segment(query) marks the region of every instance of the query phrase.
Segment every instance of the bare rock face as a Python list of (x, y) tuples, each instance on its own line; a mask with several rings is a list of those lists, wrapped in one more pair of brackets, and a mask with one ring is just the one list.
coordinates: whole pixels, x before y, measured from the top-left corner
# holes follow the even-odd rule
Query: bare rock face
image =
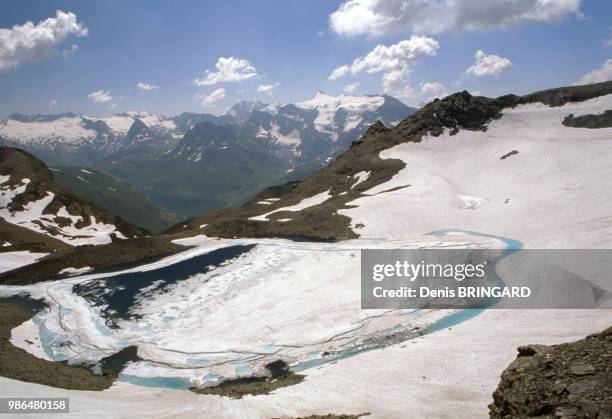
[(607, 110), (601, 114), (591, 114), (583, 115), (576, 117), (572, 115), (567, 116), (563, 121), (563, 125), (570, 127), (595, 129), (602, 128), (607, 128), (612, 127), (612, 110)]
[(519, 347), (517, 357), (502, 374), (501, 381), (493, 395), (494, 402), (490, 406), (490, 418), (612, 418), (612, 326), (604, 331), (576, 342), (550, 346), (534, 345)]

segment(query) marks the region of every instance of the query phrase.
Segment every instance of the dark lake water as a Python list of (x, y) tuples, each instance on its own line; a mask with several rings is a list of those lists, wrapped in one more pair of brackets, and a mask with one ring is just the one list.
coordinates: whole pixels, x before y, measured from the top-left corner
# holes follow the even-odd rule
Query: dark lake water
[(0, 298), (0, 304), (13, 304), (18, 306), (28, 311), (31, 311), (33, 315), (46, 307), (45, 301), (31, 298), (30, 296), (24, 293), (25, 294), (18, 294), (8, 297)]
[(169, 286), (197, 274), (205, 273), (213, 268), (250, 251), (256, 245), (237, 245), (223, 248), (163, 267), (145, 272), (135, 272), (122, 274), (78, 284), (73, 287), (73, 292), (89, 301), (96, 306), (106, 306), (101, 312), (110, 327), (116, 327), (115, 319), (129, 319), (137, 317), (130, 312), (138, 296), (153, 293), (165, 292)]

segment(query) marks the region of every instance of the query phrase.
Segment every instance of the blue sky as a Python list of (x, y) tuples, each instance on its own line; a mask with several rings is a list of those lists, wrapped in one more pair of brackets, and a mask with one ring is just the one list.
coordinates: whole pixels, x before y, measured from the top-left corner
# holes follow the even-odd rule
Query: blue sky
[[(465, 89), (490, 96), (512, 93), (520, 94), (548, 87), (571, 84), (594, 71), (587, 81), (609, 78), (610, 70), (604, 64), (612, 55), (612, 2), (601, 0), (552, 0), (553, 6), (542, 6), (540, 0), (523, 0), (510, 8), (505, 1), (416, 0), (277, 1), (99, 1), (4, 0), (0, 17), (0, 116), (12, 113), (54, 113), (68, 111), (98, 116), (130, 110), (143, 110), (171, 115), (186, 111), (220, 113), (239, 100), (255, 98), (265, 101), (295, 102), (309, 99), (317, 89), (335, 95), (352, 89), (353, 94), (389, 93), (414, 106), (431, 97)], [(62, 26), (54, 21), (49, 24), (59, 28), (52, 41), (37, 33), (39, 22), (58, 18), (57, 10), (74, 14), (74, 22), (64, 15)], [(221, 57), (231, 58), (237, 73), (217, 74), (216, 65)], [(332, 71), (346, 64), (347, 68), (342, 76), (330, 81)], [(137, 89), (138, 82), (156, 87), (150, 90)], [(482, 50), (480, 66), (476, 62), (475, 51)], [(385, 46), (370, 57), (366, 56), (379, 45)], [(458, 2), (461, 6), (435, 8)], [(360, 57), (366, 57), (361, 63), (352, 63)], [(20, 27), (31, 20), (31, 28)]]

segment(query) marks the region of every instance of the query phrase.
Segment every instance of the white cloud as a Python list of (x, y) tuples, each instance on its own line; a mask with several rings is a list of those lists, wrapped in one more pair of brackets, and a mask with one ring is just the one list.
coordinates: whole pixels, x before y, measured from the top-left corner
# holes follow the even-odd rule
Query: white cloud
[(113, 100), (113, 98), (111, 95), (111, 90), (99, 90), (88, 94), (88, 98), (92, 100), (95, 103), (104, 103), (109, 102)]
[(366, 55), (358, 58), (353, 62), (350, 68), (351, 72), (355, 74), (365, 71), (367, 73), (385, 72), (395, 70), (409, 70), (425, 56), (435, 56), (440, 44), (432, 38), (421, 36), (412, 36), (410, 39), (401, 41), (395, 44), (387, 46), (383, 45), (379, 45)]
[(329, 16), (329, 23), (332, 30), (341, 36), (350, 36), (363, 35), (378, 36), (397, 33), (438, 33), (450, 31), (475, 30), (485, 30), (500, 27), (507, 27), (518, 24), (532, 22), (545, 22), (556, 21), (573, 14), (580, 16), (580, 0), (411, 0), (346, 0)]
[(257, 90), (258, 93), (265, 93), (271, 95), (273, 90), (280, 84), (278, 83), (273, 83), (275, 84), (263, 85), (259, 85), (256, 90)]
[(384, 74), (382, 81), (383, 88), (385, 92), (390, 92), (398, 90), (401, 86), (403, 82), (405, 77), (409, 71), (407, 70), (400, 69), (398, 70), (394, 70)]
[(251, 79), (257, 76), (256, 70), (248, 60), (231, 57), (220, 57), (215, 66), (217, 70), (216, 72), (206, 71), (203, 79), (196, 79), (194, 83), (201, 86), (212, 85), (223, 82), (233, 82)]
[(52, 108), (56, 107), (58, 104), (58, 102), (54, 99), (52, 99), (49, 103), (49, 107)]
[(345, 86), (344, 91), (346, 93), (350, 94), (354, 93), (357, 88), (359, 85), (359, 83), (357, 82), (355, 83), (349, 84)]
[(603, 46), (606, 47), (611, 47), (612, 45), (612, 37), (610, 38), (609, 38), (603, 41)]
[(336, 79), (348, 73), (355, 75), (362, 73), (372, 74), (382, 72), (383, 74), (382, 81), (384, 92), (392, 92), (399, 96), (403, 94), (412, 94), (412, 89), (408, 87), (408, 91), (402, 91), (405, 77), (411, 72), (413, 68), (423, 57), (430, 56), (435, 56), (439, 47), (439, 43), (435, 40), (431, 38), (422, 36), (412, 36), (411, 38), (388, 46), (384, 45), (378, 45), (367, 54), (356, 59), (350, 65), (346, 65), (336, 68), (329, 77), (330, 81)]
[(465, 74), (476, 77), (489, 76), (489, 75), (498, 76), (511, 67), (512, 63), (509, 59), (500, 57), (500, 56), (492, 54), (488, 56), (483, 50), (477, 50), (475, 54), (475, 63), (466, 70)]
[(410, 39), (401, 41), (392, 45), (378, 45), (374, 49), (364, 56), (359, 57), (353, 61), (352, 65), (346, 65), (336, 68), (329, 77), (330, 80), (334, 80), (351, 72), (354, 76), (364, 72), (369, 74), (383, 72), (383, 87), (386, 92), (397, 90), (402, 83), (405, 77), (421, 59), (426, 56), (435, 56), (436, 52), (439, 47), (439, 43), (432, 38), (420, 36), (412, 36)]
[(608, 59), (598, 68), (584, 75), (578, 80), (573, 84), (576, 85), (590, 84), (612, 80), (612, 59)]
[(420, 91), (422, 96), (425, 97), (425, 101), (429, 102), (437, 98), (442, 98), (448, 96), (448, 92), (442, 83), (438, 82), (426, 82), (420, 84)]
[(225, 88), (220, 88), (207, 95), (205, 94), (198, 94), (194, 97), (199, 100), (203, 106), (214, 106), (213, 104), (218, 101), (223, 99), (226, 95)]
[(143, 91), (149, 91), (154, 90), (159, 88), (159, 86), (155, 85), (147, 84), (149, 83), (138, 82), (137, 87), (138, 90)]
[(335, 80), (344, 76), (349, 72), (350, 68), (348, 65), (343, 65), (333, 70), (333, 71), (327, 79), (332, 81)]
[(43, 60), (52, 58), (58, 54), (56, 47), (71, 36), (86, 36), (89, 30), (82, 23), (78, 22), (75, 14), (58, 10), (55, 17), (48, 18), (36, 24), (29, 21), (22, 25), (16, 25), (9, 29), (0, 27), (0, 70), (6, 70), (14, 68), (23, 63)]

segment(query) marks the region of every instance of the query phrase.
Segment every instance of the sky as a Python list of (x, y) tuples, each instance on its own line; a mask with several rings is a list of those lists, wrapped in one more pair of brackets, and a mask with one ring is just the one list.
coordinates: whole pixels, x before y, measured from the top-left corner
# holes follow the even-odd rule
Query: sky
[(289, 103), (307, 100), (318, 90), (331, 94), (388, 94), (416, 107), (432, 99), (462, 90), (493, 97), (508, 93), (524, 94), (545, 88), (612, 79), (612, 2), (605, 0), (342, 0), (331, 1), (287, 0), (194, 1), (116, 0), (99, 1), (3, 0), (0, 24), (0, 115), (73, 112), (97, 117), (127, 111), (144, 111), (172, 115), (185, 111), (221, 114), (238, 101), (252, 99)]

